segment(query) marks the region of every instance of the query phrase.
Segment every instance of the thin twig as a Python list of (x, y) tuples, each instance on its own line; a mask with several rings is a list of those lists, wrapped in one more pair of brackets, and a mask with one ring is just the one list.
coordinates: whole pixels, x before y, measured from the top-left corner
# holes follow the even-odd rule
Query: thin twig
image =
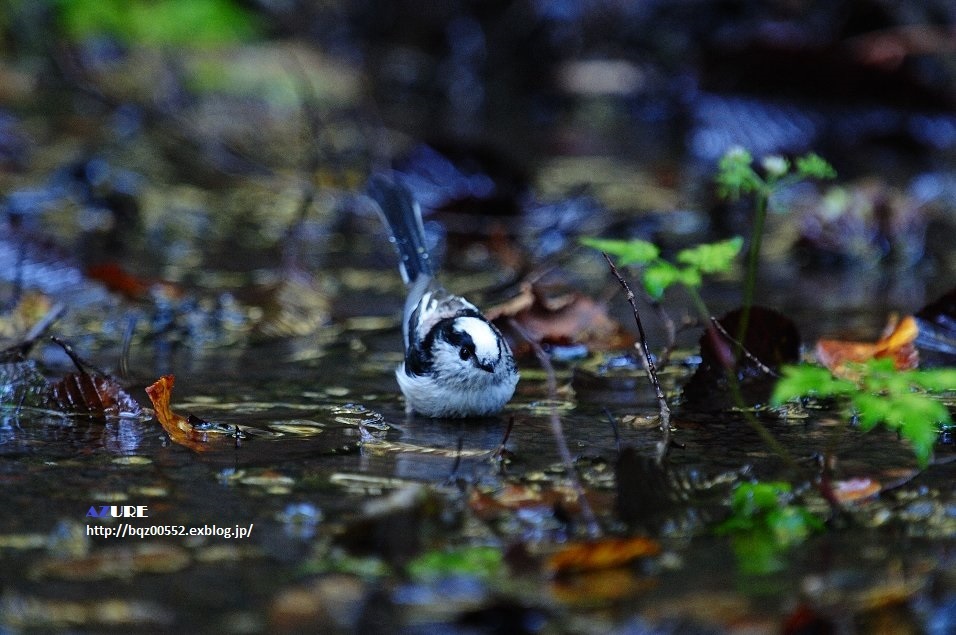
[(550, 424), (557, 447), (569, 479), (577, 497), (582, 516), (586, 524), (588, 533), (591, 538), (599, 538), (602, 532), (596, 517), (587, 499), (583, 488), (578, 478), (573, 458), (568, 447), (561, 421), (556, 405), (557, 401), (557, 384), (555, 371), (548, 355), (537, 341), (514, 319), (509, 319), (510, 325), (528, 342), (545, 372), (547, 377), (548, 398), (550, 402)]
[(50, 336), (50, 340), (60, 346), (74, 364), (78, 371), (83, 375), (88, 375), (87, 368), (101, 375), (107, 375), (109, 374), (80, 357), (69, 343), (57, 336)]
[(765, 364), (747, 349), (742, 342), (737, 340), (730, 335), (716, 317), (711, 316), (710, 320), (715, 329), (735, 346), (745, 357), (756, 365), (761, 372), (773, 377), (779, 377), (779, 374)]
[(602, 253), (613, 275), (626, 293), (626, 298), (632, 309), (639, 333), (640, 341), (637, 347), (641, 355), (641, 360), (657, 399), (660, 413), (660, 427), (663, 435), (661, 440), (657, 445), (656, 459), (660, 464), (666, 457), (671, 444), (670, 437), (671, 433), (670, 416), (670, 410), (660, 383), (653, 360), (650, 355), (646, 336), (634, 295), (626, 281), (619, 272), (608, 254)]
[(119, 365), (120, 377), (128, 379), (130, 375), (130, 358), (132, 341), (134, 336), (138, 318), (135, 313), (129, 313), (124, 331)]

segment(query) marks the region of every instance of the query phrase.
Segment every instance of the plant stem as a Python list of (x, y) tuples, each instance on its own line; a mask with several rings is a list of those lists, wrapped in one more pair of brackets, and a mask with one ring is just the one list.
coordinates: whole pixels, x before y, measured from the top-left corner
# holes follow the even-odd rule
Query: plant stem
[(763, 233), (767, 214), (770, 192), (766, 186), (759, 190), (755, 203), (755, 213), (754, 224), (748, 252), (746, 276), (743, 293), (743, 305), (736, 339), (741, 344), (737, 348), (737, 354), (739, 354), (747, 333), (751, 308), (753, 301), (755, 286)]
[[(792, 468), (797, 468), (796, 462), (787, 450), (757, 418), (749, 409), (743, 398), (735, 367), (725, 369), (725, 372), (733, 401), (740, 411), (746, 423), (779, 458)], [(701, 315), (705, 328), (715, 333), (726, 332), (716, 319), (711, 316), (709, 310), (698, 292), (696, 288), (686, 285), (684, 287)], [(734, 359), (739, 358), (742, 350), (746, 355), (751, 355), (743, 346), (742, 340), (738, 340), (735, 344), (738, 349)], [(760, 362), (760, 366), (772, 372), (767, 366)], [(733, 338), (727, 337), (729, 341), (734, 342)]]

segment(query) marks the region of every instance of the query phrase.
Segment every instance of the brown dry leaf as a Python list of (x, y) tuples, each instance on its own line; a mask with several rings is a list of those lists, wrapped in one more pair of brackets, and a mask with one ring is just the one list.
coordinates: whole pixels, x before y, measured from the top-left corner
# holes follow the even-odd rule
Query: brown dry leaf
[(124, 390), (113, 376), (92, 372), (80, 371), (66, 375), (62, 380), (49, 384), (48, 395), (53, 404), (63, 411), (84, 414), (94, 417), (119, 416), (139, 416), (143, 410), (138, 402)]
[(885, 358), (893, 359), (895, 368), (900, 371), (918, 367), (918, 352), (914, 344), (919, 332), (918, 324), (912, 316), (906, 316), (897, 323), (891, 320), (883, 337), (873, 343), (823, 339), (818, 341), (815, 352), (817, 359), (835, 375), (841, 377), (849, 377), (853, 373), (846, 367), (850, 364), (864, 363), (872, 359)]
[(175, 379), (174, 375), (164, 375), (145, 389), (153, 405), (158, 420), (173, 442), (189, 448), (197, 452), (202, 452), (209, 449), (206, 433), (197, 431), (189, 421), (187, 417), (174, 413), (170, 407), (170, 401)]
[(652, 539), (640, 537), (632, 538), (609, 538), (591, 542), (573, 543), (550, 555), (547, 560), (546, 567), (552, 573), (558, 575), (572, 572), (596, 570), (623, 566), (638, 558), (657, 555), (661, 550), (660, 544)]
[[(487, 311), (486, 315), (492, 320), (507, 334), (514, 330), (508, 328), (508, 322), (512, 320), (533, 340), (541, 343), (559, 345), (582, 344), (592, 350), (607, 350), (627, 348), (634, 344), (634, 337), (608, 316), (606, 307), (587, 296), (573, 291), (557, 295), (548, 295), (540, 285), (524, 284), (517, 296)], [(518, 355), (529, 353), (531, 349), (524, 339), (512, 337), (512, 347)]]
[[(568, 514), (576, 515), (581, 512), (577, 493), (571, 489), (554, 488), (542, 489), (519, 484), (509, 484), (494, 493), (486, 493), (476, 490), (471, 493), (468, 504), (472, 512), (484, 520), (489, 520), (506, 513), (522, 510), (540, 510), (550, 513), (558, 507)], [(587, 491), (585, 496), (592, 507), (603, 509), (610, 505), (611, 497), (601, 492)]]

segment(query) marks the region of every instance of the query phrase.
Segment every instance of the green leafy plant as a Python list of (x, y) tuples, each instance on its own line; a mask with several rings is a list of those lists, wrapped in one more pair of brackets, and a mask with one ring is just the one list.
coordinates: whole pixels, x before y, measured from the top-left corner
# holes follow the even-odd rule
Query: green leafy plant
[(737, 200), (746, 195), (754, 195), (755, 213), (747, 259), (746, 274), (743, 293), (743, 311), (737, 336), (738, 341), (744, 341), (749, 321), (749, 312), (752, 305), (760, 252), (766, 218), (773, 195), (782, 189), (807, 179), (833, 179), (836, 175), (834, 168), (820, 156), (810, 153), (798, 158), (792, 163), (783, 157), (775, 155), (766, 156), (761, 160), (762, 174), (755, 169), (752, 154), (740, 147), (733, 147), (721, 158), (715, 179), (719, 196), (728, 200)]
[(680, 284), (692, 292), (695, 299), (699, 299), (696, 289), (701, 286), (704, 275), (727, 272), (730, 268), (734, 259), (740, 252), (744, 241), (740, 236), (726, 240), (697, 246), (679, 251), (672, 262), (663, 259), (657, 246), (647, 241), (637, 239), (626, 240), (583, 238), (581, 243), (616, 257), (622, 265), (640, 265), (642, 269), (642, 283), (645, 290), (653, 300), (660, 300), (667, 289), (674, 284)]
[(877, 359), (856, 367), (855, 380), (836, 378), (825, 368), (811, 365), (785, 366), (771, 398), (772, 405), (780, 405), (787, 401), (811, 397), (840, 399), (846, 403), (848, 414), (855, 417), (862, 431), (868, 431), (880, 423), (896, 431), (911, 444), (921, 467), (927, 466), (940, 426), (953, 426), (952, 417), (944, 404), (927, 393), (956, 391), (956, 368), (899, 371), (895, 369), (891, 359)]
[(739, 567), (746, 573), (763, 574), (781, 569), (785, 566), (781, 555), (790, 547), (802, 542), (814, 532), (822, 529), (824, 525), (822, 520), (801, 506), (792, 504), (792, 487), (786, 482), (756, 482), (739, 484), (732, 493), (731, 502), (732, 516), (716, 528), (718, 535), (731, 535)]

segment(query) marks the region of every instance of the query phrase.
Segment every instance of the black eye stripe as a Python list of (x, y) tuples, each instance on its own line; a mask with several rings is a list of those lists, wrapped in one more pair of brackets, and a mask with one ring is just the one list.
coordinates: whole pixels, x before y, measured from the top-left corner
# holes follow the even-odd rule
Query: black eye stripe
[[(468, 359), (475, 358), (476, 346), (470, 334), (454, 328), (456, 320), (461, 317), (474, 317), (481, 320), (490, 326), (493, 332), (497, 334), (497, 329), (478, 312), (470, 309), (461, 310), (451, 317), (441, 319), (432, 326), (419, 343), (415, 341), (416, 326), (420, 313), (420, 306), (416, 308), (409, 317), (408, 326), (409, 335), (405, 358), (406, 373), (410, 375), (422, 375), (433, 371), (433, 358), (432, 351), (436, 340), (441, 340), (458, 349), (460, 357), (462, 349), (466, 347), (469, 352)], [(499, 334), (498, 341), (498, 354), (499, 360), (503, 354), (501, 338)]]

